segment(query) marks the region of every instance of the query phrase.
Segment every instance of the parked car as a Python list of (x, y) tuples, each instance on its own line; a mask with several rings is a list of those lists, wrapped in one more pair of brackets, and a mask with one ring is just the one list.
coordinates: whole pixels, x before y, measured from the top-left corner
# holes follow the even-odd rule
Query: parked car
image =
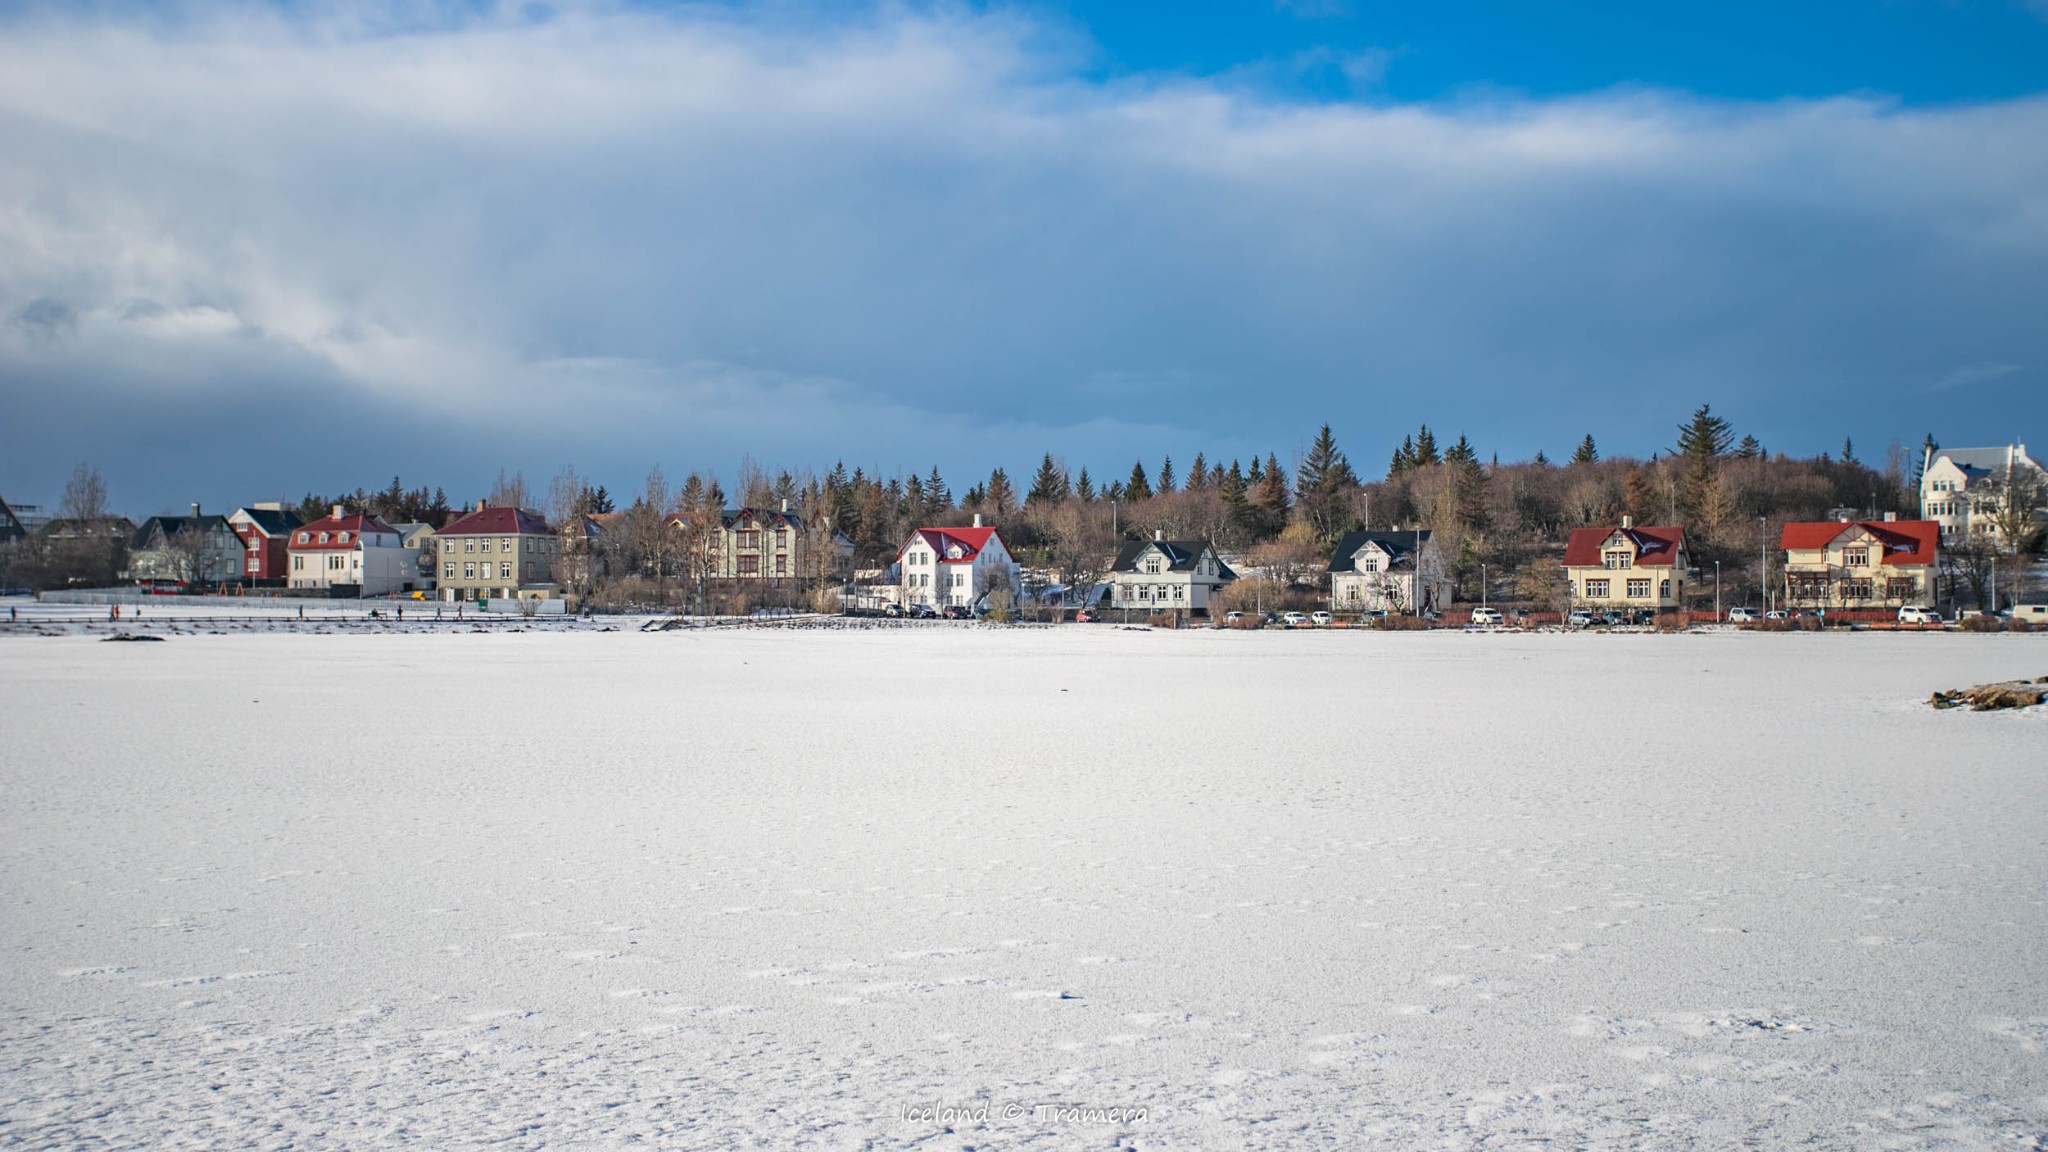
[(1757, 621), (1762, 618), (1761, 612), (1745, 606), (1738, 606), (1728, 610), (1727, 617), (1728, 622), (1735, 623), (1744, 623)]
[(1782, 620), (1791, 619), (1796, 617), (1796, 612), (1792, 612), (1784, 610), (1772, 610), (1765, 613), (1765, 619), (1772, 620)]
[(1574, 627), (1584, 627), (1591, 626), (1596, 623), (1596, 618), (1592, 613), (1586, 610), (1573, 610), (1567, 618), (1567, 625)]
[(1933, 624), (1937, 625), (1943, 623), (1943, 618), (1936, 609), (1917, 606), (1905, 606), (1898, 609), (1897, 623), (1918, 625)]
[(1080, 623), (1088, 623), (1099, 622), (1101, 617), (1096, 611), (1088, 609), (1078, 610), (1075, 616), (1075, 622)]
[(1239, 610), (1233, 610), (1226, 613), (1225, 618), (1226, 623), (1232, 623), (1244, 618), (1246, 613)]
[(1334, 617), (1329, 611), (1316, 611), (1309, 616), (1313, 625), (1317, 627), (1328, 627), (1333, 623)]
[(911, 618), (924, 619), (937, 619), (939, 614), (932, 605), (924, 603), (915, 603), (910, 606), (908, 614)]
[(960, 605), (947, 605), (943, 610), (943, 618), (951, 620), (973, 620), (973, 614), (967, 607)]
[(1484, 606), (1472, 610), (1471, 624), (1475, 626), (1497, 626), (1504, 622), (1503, 615), (1499, 610)]
[(1280, 622), (1285, 626), (1291, 628), (1308, 626), (1309, 618), (1303, 613), (1296, 611), (1291, 611), (1281, 615)]

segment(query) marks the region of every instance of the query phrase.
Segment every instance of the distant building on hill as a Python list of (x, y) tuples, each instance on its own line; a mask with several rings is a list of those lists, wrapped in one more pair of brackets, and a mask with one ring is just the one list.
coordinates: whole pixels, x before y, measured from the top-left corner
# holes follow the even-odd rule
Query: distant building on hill
[(1111, 607), (1152, 612), (1181, 611), (1193, 615), (1207, 615), (1212, 597), (1221, 587), (1237, 579), (1237, 574), (1224, 563), (1209, 540), (1167, 540), (1157, 531), (1151, 540), (1125, 542), (1110, 567)]
[(1935, 600), (1940, 524), (1930, 520), (1899, 521), (1889, 516), (1883, 521), (1788, 522), (1782, 531), (1781, 546), (1785, 551), (1785, 587), (1787, 607), (1811, 609), (1850, 609), (1931, 606)]
[(1690, 559), (1685, 546), (1683, 527), (1673, 526), (1636, 527), (1626, 516), (1618, 526), (1581, 528), (1570, 532), (1563, 564), (1569, 583), (1569, 594), (1573, 605), (1617, 609), (1675, 610), (1682, 604)]
[(2023, 442), (1999, 447), (1931, 450), (1925, 454), (1921, 480), (1920, 503), (1921, 518), (1939, 524), (1942, 543), (1952, 545), (1975, 531), (1998, 536), (1995, 512), (2015, 482), (2038, 486), (2048, 483), (2048, 472), (2028, 455)]
[(1333, 611), (1403, 614), (1441, 610), (1449, 605), (1454, 589), (1439, 546), (1429, 530), (1354, 531), (1345, 535), (1337, 543), (1328, 566)]

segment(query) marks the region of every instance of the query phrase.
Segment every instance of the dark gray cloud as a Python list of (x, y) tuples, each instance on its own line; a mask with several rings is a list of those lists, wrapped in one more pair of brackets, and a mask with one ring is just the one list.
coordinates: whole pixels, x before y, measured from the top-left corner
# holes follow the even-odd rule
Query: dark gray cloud
[[(566, 461), (619, 486), (656, 464), (729, 471), (742, 454), (795, 466), (1022, 468), (1047, 449), (1107, 473), (1143, 456), (1290, 451), (1326, 419), (1368, 467), (1419, 420), (1516, 457), (1594, 432), (1607, 446), (1649, 452), (1702, 399), (1781, 448), (2023, 436), (2048, 414), (2048, 328), (2038, 319), (2048, 256), (2048, 101), (1906, 110), (1872, 98), (1741, 106), (1652, 93), (1446, 106), (1302, 105), (1233, 83), (1082, 84), (1014, 18), (900, 16), (824, 30), (597, 8), (395, 30), (391, 22), (239, 15), (141, 25), (70, 17), (12, 24), (0, 38), (0, 402), (0, 491), (44, 495), (80, 456), (96, 458), (141, 507), (389, 477), (478, 486), (506, 466), (537, 476)], [(231, 428), (232, 451), (184, 434)]]

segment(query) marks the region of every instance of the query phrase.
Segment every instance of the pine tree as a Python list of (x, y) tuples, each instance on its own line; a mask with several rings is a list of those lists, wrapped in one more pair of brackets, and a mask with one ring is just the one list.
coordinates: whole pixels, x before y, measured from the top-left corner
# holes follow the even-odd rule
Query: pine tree
[(1569, 459), (1570, 464), (1576, 465), (1597, 463), (1600, 458), (1593, 435), (1587, 433)]
[(1025, 500), (1028, 506), (1039, 506), (1064, 502), (1071, 493), (1067, 477), (1063, 469), (1056, 464), (1050, 453), (1046, 453)]
[(1269, 454), (1259, 480), (1248, 493), (1248, 499), (1255, 516), (1258, 533), (1262, 536), (1273, 536), (1285, 527), (1291, 502), (1284, 476), (1279, 467), (1276, 456)]
[(923, 484), (926, 503), (923, 516), (927, 523), (935, 523), (943, 518), (953, 510), (954, 504), (952, 493), (943, 480), (938, 468), (935, 464)]
[(1207, 489), (1210, 485), (1210, 478), (1204, 454), (1198, 451), (1190, 468), (1185, 490), (1192, 492), (1197, 492)]
[(1435, 437), (1426, 425), (1422, 425), (1417, 435), (1411, 460), (1415, 465), (1422, 466), (1437, 464), (1440, 460)]
[(1854, 464), (1859, 463), (1854, 454), (1852, 439), (1845, 436), (1841, 457), (1843, 464)]
[(1332, 540), (1349, 519), (1349, 497), (1360, 485), (1343, 453), (1338, 449), (1329, 425), (1324, 424), (1297, 469), (1295, 492), (1300, 512), (1318, 541)]
[(1745, 434), (1736, 447), (1734, 453), (1736, 458), (1744, 460), (1755, 460), (1761, 455), (1761, 446), (1753, 435)]
[(988, 514), (996, 518), (1006, 517), (1016, 510), (1017, 499), (1015, 491), (1004, 469), (998, 467), (993, 470), (985, 488), (984, 503)]
[(1083, 503), (1091, 503), (1095, 501), (1098, 494), (1085, 466), (1080, 471), (1075, 484), (1075, 494)]
[(1413, 435), (1404, 436), (1403, 444), (1394, 452), (1387, 471), (1389, 480), (1413, 468), (1415, 451)]
[(1177, 489), (1177, 479), (1173, 463), (1170, 454), (1164, 458), (1158, 474), (1156, 489), (1157, 494), (1164, 495), (1174, 493)]
[(1711, 414), (1710, 405), (1702, 404), (1687, 423), (1679, 426), (1678, 452), (1688, 457), (1711, 460), (1727, 453), (1733, 438), (1729, 422)]
[(1448, 450), (1444, 454), (1443, 458), (1444, 462), (1465, 465), (1476, 465), (1477, 459), (1476, 451), (1469, 443), (1466, 437), (1461, 434), (1457, 442)]
[(1546, 467), (1550, 466), (1551, 462), (1545, 453), (1539, 448), (1534, 455), (1531, 462), (1540, 467)]
[(1220, 488), (1227, 472), (1220, 461), (1210, 466), (1208, 486), (1212, 488)]
[(1124, 499), (1133, 502), (1149, 498), (1152, 494), (1150, 484), (1142, 462), (1134, 462), (1130, 476), (1123, 486)]

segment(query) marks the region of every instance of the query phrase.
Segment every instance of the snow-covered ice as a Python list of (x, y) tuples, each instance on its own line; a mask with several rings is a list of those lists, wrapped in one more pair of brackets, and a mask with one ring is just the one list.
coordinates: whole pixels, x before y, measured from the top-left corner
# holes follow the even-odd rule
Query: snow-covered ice
[(2039, 1147), (2048, 1133), (2048, 714), (1932, 712), (1930, 690), (2048, 671), (2048, 638), (2023, 636), (1257, 634), (959, 628), (853, 632), (174, 635), (167, 644), (105, 644), (84, 636), (0, 638), (0, 877), (6, 897), (0, 1143), (11, 1147), (534, 1148)]

